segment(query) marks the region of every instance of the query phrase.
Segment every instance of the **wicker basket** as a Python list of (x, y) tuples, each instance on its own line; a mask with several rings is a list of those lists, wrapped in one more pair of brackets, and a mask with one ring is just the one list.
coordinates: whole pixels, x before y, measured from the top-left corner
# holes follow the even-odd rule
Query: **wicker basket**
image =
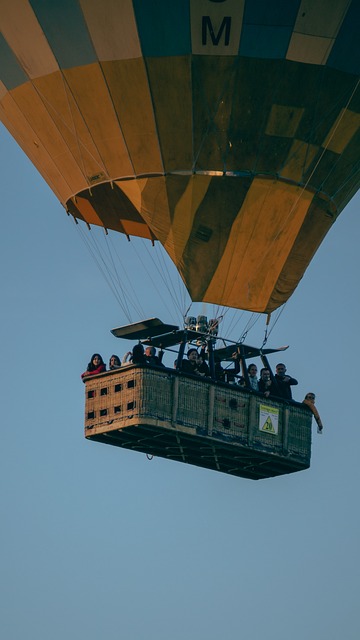
[(129, 365), (117, 370), (86, 379), (85, 428), (86, 438), (107, 443), (244, 477), (257, 479), (289, 473), (310, 467), (312, 415), (306, 406), (292, 402), (284, 402), (266, 399), (260, 394), (249, 392), (233, 385), (212, 382), (208, 379), (190, 376), (170, 369)]

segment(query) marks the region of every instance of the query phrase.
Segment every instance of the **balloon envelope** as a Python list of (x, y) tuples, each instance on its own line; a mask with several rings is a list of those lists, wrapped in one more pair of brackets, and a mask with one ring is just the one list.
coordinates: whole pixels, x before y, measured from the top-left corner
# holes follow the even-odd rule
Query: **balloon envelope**
[(358, 87), (360, 62), (357, 27), (360, 21), (360, 8), (356, 1), (260, 0), (159, 0), (152, 2), (145, 0), (78, 0), (56, 0), (46, 3), (36, 0), (5, 0), (1, 3), (0, 70), (0, 117), (70, 214), (81, 220), (125, 233), (160, 241), (179, 270), (192, 299), (261, 312), (273, 311), (290, 297), (327, 231), (359, 186), (359, 145), (360, 101)]

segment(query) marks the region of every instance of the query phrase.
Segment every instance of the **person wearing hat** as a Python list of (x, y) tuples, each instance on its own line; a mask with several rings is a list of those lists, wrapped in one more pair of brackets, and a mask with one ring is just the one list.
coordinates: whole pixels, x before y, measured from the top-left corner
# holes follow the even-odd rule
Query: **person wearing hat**
[(195, 375), (205, 376), (209, 376), (209, 368), (207, 364), (204, 359), (204, 353), (199, 354), (196, 348), (190, 347), (187, 353), (187, 359), (183, 359), (181, 366), (181, 371)]
[(183, 372), (192, 374), (196, 374), (198, 356), (198, 352), (196, 348), (189, 348), (187, 354), (187, 359), (183, 359), (181, 365), (181, 369)]

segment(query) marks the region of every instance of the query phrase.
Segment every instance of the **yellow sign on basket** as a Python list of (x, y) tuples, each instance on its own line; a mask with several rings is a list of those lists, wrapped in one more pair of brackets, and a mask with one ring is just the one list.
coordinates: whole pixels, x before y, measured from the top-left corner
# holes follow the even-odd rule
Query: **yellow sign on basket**
[(277, 435), (278, 433), (279, 409), (265, 405), (260, 405), (259, 426), (259, 430), (267, 433)]

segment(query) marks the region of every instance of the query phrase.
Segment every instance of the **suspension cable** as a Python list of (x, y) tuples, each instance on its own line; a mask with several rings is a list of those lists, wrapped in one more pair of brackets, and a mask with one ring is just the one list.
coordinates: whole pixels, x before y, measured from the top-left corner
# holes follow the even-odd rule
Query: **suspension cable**
[[(178, 299), (175, 293), (175, 288), (170, 286), (171, 280), (167, 265), (166, 266), (164, 253), (157, 254), (157, 262), (154, 257), (149, 250), (145, 243), (144, 245), (145, 250), (157, 272), (161, 279), (161, 280), (169, 294), (173, 304), (180, 314), (182, 315), (181, 311), (181, 307)], [(169, 309), (168, 304), (163, 298), (162, 293), (154, 279), (148, 274), (161, 299), (171, 315), (172, 311)], [(140, 261), (142, 262), (141, 256), (139, 256)]]
[[(117, 281), (119, 288), (123, 289), (123, 284), (119, 274), (118, 273), (113, 256), (112, 249), (114, 253), (115, 252), (118, 262), (124, 276), (128, 283), (129, 290), (131, 293), (131, 295), (127, 294), (126, 298), (131, 299), (131, 304), (137, 314), (144, 317), (144, 312), (141, 303), (140, 299), (137, 295), (131, 282), (127, 271), (124, 267), (114, 244), (113, 243), (111, 237), (105, 234), (105, 239), (109, 255), (115, 272), (117, 276)], [(127, 300), (125, 301), (127, 305)]]
[(271, 317), (271, 313), (268, 313), (265, 326), (264, 339), (261, 347), (261, 351), (263, 349), (267, 342), (268, 336), (268, 328), (270, 321)]
[[(104, 258), (104, 253), (98, 243), (94, 235), (86, 234), (81, 225), (77, 224), (78, 232), (90, 255), (110, 289), (128, 322), (132, 322), (129, 304), (130, 299), (133, 307), (134, 307), (134, 301), (127, 291), (125, 286), (119, 277), (114, 276)], [(121, 296), (119, 292), (119, 288), (121, 292)]]
[(283, 303), (285, 304), (281, 306), (280, 309), (278, 309), (276, 313), (277, 313), (276, 317), (271, 327), (268, 332), (268, 336), (267, 337), (269, 338), (279, 319), (285, 309), (287, 303)]

